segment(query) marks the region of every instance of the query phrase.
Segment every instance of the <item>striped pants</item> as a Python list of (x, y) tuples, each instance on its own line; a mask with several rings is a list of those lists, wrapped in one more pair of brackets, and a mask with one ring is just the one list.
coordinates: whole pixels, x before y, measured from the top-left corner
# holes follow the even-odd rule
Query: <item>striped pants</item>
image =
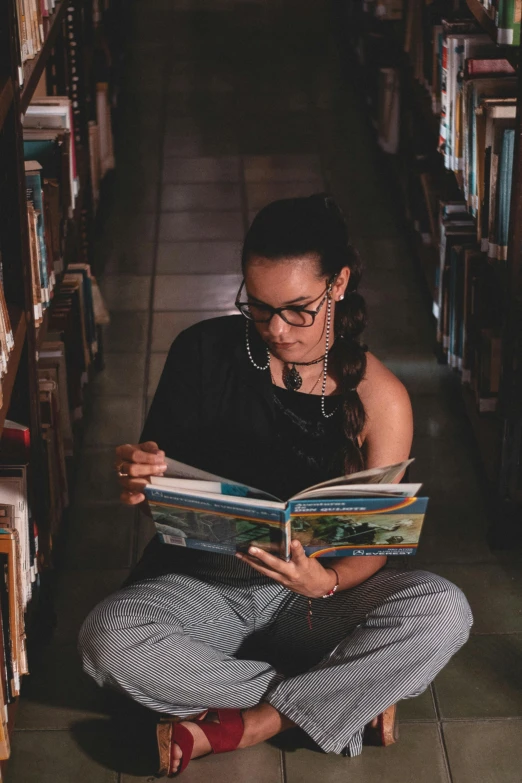
[(129, 584), (100, 603), (85, 620), (80, 633), (80, 651), (85, 671), (100, 685), (114, 687), (154, 711), (188, 717), (209, 708), (248, 708), (265, 700), (298, 725), (325, 751), (353, 756), (361, 753), (364, 725), (396, 701), (420, 695), (468, 638), (473, 618), (466, 598), (454, 584), (428, 571), (384, 569), (357, 587), (335, 594), (330, 600), (313, 599), (312, 629), (307, 622), (307, 599), (253, 573), (249, 567), (235, 560), (235, 566), (246, 568), (242, 577), (230, 580), (203, 579), (181, 573), (165, 573)]

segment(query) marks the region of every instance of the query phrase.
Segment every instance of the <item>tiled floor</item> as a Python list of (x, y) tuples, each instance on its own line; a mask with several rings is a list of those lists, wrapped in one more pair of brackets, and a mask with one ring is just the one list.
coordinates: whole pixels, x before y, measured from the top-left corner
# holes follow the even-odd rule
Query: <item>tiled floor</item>
[(251, 215), (271, 199), (329, 189), (347, 212), (354, 241), (367, 264), (363, 288), (372, 318), (366, 337), (372, 351), (404, 380), (412, 396), (416, 425), (412, 479), (423, 480), (432, 501), (417, 562), (462, 586), (476, 615), (472, 638), (421, 697), (400, 704), (401, 739), (390, 749), (368, 748), (355, 760), (321, 754), (283, 738), (246, 751), (200, 760), (183, 775), (186, 783), (207, 780), (239, 783), (366, 782), (382, 779), (390, 783), (514, 783), (522, 782), (522, 557), (489, 551), (485, 536), (486, 523), (472, 440), (461, 410), (455, 376), (432, 357), (433, 327), (362, 113), (350, 86), (341, 80), (326, 3), (268, 0), (134, 0), (129, 11), (129, 49), (118, 139), (118, 170), (111, 190), (112, 199), (97, 252), (105, 270), (103, 289), (113, 317), (106, 335), (107, 370), (96, 379), (75, 495), (64, 569), (55, 574), (55, 605), (58, 622), (51, 642), (32, 659), (32, 674), (25, 683), (7, 778), (11, 783), (119, 783), (152, 780), (156, 762), (151, 717), (109, 693), (102, 692), (81, 673), (75, 650), (77, 629), (90, 607), (120, 584), (151, 534), (148, 523), (135, 512), (118, 505), (111, 449), (121, 442), (136, 441), (169, 345), (179, 331), (197, 320), (231, 311), (237, 287), (241, 240)]

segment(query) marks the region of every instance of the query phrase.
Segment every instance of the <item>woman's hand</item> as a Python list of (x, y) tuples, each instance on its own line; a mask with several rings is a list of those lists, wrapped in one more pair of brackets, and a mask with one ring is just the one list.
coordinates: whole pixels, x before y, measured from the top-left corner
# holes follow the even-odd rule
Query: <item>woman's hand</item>
[(123, 488), (120, 497), (121, 501), (128, 505), (135, 505), (145, 500), (143, 490), (151, 475), (162, 475), (167, 468), (165, 461), (165, 453), (159, 449), (157, 444), (151, 441), (140, 444), (125, 444), (116, 448), (116, 469), (121, 473), (129, 475), (120, 477), (119, 481)]
[(292, 591), (310, 598), (317, 598), (323, 596), (336, 585), (336, 576), (334, 572), (322, 566), (317, 559), (307, 557), (301, 543), (297, 540), (293, 540), (291, 544), (291, 562), (286, 562), (256, 547), (250, 547), (247, 554), (237, 553), (237, 557), (251, 565), (256, 571), (270, 577)]

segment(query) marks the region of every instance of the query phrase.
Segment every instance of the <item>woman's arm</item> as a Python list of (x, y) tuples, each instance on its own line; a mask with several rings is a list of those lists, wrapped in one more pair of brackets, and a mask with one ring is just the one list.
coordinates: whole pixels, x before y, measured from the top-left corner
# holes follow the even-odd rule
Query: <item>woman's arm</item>
[[(363, 452), (366, 468), (386, 466), (408, 459), (413, 437), (413, 417), (410, 399), (406, 389), (396, 376), (371, 354), (368, 354), (368, 366), (365, 380), (361, 383), (358, 390), (366, 411), (366, 424), (364, 430)], [(339, 589), (348, 589), (363, 582), (383, 567), (387, 561), (387, 556), (362, 556), (335, 559), (335, 567), (339, 574), (340, 584)], [(396, 483), (400, 482), (402, 476), (398, 476)]]

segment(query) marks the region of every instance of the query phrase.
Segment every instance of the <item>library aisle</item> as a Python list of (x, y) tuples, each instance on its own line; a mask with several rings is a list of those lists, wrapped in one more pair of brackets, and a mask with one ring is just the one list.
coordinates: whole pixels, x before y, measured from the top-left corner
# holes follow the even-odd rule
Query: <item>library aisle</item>
[(452, 371), (436, 362), (433, 351), (434, 329), (420, 278), (409, 252), (359, 99), (340, 70), (328, 4), (288, 0), (143, 0), (129, 4), (125, 80), (116, 127), (117, 170), (105, 196), (108, 202), (97, 251), (104, 268), (101, 285), (112, 315), (105, 338), (106, 368), (95, 379), (62, 568), (55, 574), (54, 598), (57, 621), (53, 636), (39, 651), (23, 689), (7, 776), (9, 783), (125, 783), (153, 780), (156, 764), (153, 719), (117, 695), (102, 692), (82, 674), (75, 647), (78, 629), (91, 606), (120, 585), (152, 533), (140, 512), (119, 505), (112, 450), (118, 443), (136, 442), (171, 341), (187, 325), (215, 314), (231, 312), (238, 285), (241, 241), (252, 215), (269, 200), (328, 189), (346, 210), (353, 239), (367, 265), (362, 289), (367, 299), (371, 322), (365, 339), (371, 350), (404, 381), (412, 397), (415, 419), (412, 480), (422, 481), (431, 500), (419, 556), (408, 567), (422, 566), (452, 580), (466, 592), (476, 618), (470, 640), (421, 697), (400, 703), (400, 742), (386, 749), (366, 747), (362, 756), (352, 759), (317, 753), (297, 737), (284, 737), (254, 748), (197, 761), (183, 774), (183, 782), (291, 783), (384, 780), (388, 783), (520, 782), (522, 719), (522, 580), (519, 554), (492, 552), (486, 543), (486, 524), (474, 446)]

